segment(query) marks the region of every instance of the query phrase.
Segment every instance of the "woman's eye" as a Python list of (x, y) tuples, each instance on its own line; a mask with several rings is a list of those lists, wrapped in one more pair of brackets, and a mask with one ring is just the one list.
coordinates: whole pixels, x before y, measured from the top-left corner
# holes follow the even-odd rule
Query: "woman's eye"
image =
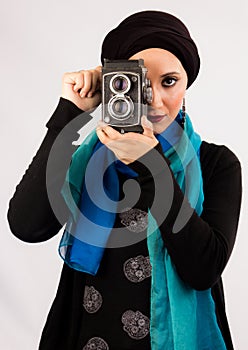
[(166, 78), (162, 81), (162, 85), (166, 87), (169, 87), (174, 85), (177, 81), (177, 80), (176, 78), (168, 77)]

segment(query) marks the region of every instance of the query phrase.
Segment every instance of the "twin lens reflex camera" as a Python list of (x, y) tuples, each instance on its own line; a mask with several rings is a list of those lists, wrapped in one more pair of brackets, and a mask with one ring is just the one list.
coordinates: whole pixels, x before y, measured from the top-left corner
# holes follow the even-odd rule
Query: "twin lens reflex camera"
[(144, 65), (144, 59), (132, 60), (109, 60), (105, 59), (102, 71), (102, 120), (106, 123), (122, 133), (129, 132), (143, 132), (143, 129), (141, 125), (141, 115), (147, 115), (147, 104), (151, 103), (152, 99), (152, 90), (150, 82), (147, 78), (147, 69)]

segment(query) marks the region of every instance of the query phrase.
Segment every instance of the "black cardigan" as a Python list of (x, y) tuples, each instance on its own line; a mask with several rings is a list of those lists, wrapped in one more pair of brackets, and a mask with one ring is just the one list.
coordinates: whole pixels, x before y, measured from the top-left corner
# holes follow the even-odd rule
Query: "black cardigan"
[[(232, 343), (225, 310), (224, 295), (221, 276), (231, 254), (235, 240), (239, 216), (242, 190), (241, 181), (241, 167), (238, 159), (227, 147), (201, 142), (200, 157), (203, 178), (204, 194), (203, 212), (200, 218), (194, 211), (186, 224), (177, 234), (173, 234), (173, 226), (185, 196), (183, 194), (173, 176), (174, 195), (171, 207), (166, 218), (161, 224), (160, 229), (167, 249), (174, 263), (181, 278), (193, 288), (200, 290), (211, 288), (216, 307), (217, 320), (228, 349), (233, 349)], [(68, 100), (61, 98), (59, 103), (53, 115), (47, 124), (48, 131), (37, 153), (18, 186), (9, 204), (8, 219), (11, 230), (15, 236), (24, 241), (33, 243), (47, 240), (57, 234), (68, 217), (68, 210), (60, 194), (60, 190), (65, 178), (65, 163), (69, 163), (72, 154), (76, 148), (71, 142), (78, 138), (77, 131), (91, 119), (90, 115), (84, 113)], [(62, 350), (77, 349), (75, 341), (78, 336), (81, 318), (80, 306), (84, 284), (84, 274), (73, 270), (64, 265), (56, 297), (49, 314), (43, 333), (40, 345), (40, 350), (51, 350), (57, 348)], [(57, 152), (57, 171), (52, 178), (46, 179), (46, 165), (51, 148), (58, 134), (68, 123), (80, 114), (71, 130), (59, 145), (61, 152)], [(141, 163), (137, 161), (130, 165), (139, 175), (139, 181), (143, 191), (149, 198), (151, 191), (151, 181), (150, 176), (142, 167)], [(52, 191), (60, 205), (60, 222), (55, 216), (48, 199), (47, 186)], [(189, 204), (184, 202), (185, 210), (192, 211)], [(157, 175), (156, 184), (160, 181), (161, 172), (157, 171)]]

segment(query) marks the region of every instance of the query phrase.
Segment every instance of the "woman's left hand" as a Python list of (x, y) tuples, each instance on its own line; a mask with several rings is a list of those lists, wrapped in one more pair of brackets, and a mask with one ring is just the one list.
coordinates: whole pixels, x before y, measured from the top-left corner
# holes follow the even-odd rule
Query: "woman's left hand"
[(129, 164), (133, 162), (142, 156), (157, 145), (158, 141), (154, 135), (152, 123), (148, 120), (146, 116), (142, 116), (141, 120), (141, 124), (144, 130), (142, 134), (133, 132), (128, 132), (124, 134), (119, 133), (119, 132), (103, 122), (100, 121), (96, 130), (99, 140), (104, 144), (111, 150), (113, 151), (117, 158), (125, 164)]

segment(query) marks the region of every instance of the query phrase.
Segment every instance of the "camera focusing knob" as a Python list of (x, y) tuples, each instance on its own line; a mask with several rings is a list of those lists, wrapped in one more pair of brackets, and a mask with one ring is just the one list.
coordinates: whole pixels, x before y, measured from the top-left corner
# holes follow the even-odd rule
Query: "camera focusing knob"
[(149, 86), (146, 90), (146, 102), (149, 104), (153, 103), (152, 102), (153, 96), (152, 92), (152, 88), (150, 87)]
[(152, 89), (150, 80), (146, 78), (145, 81), (145, 85), (143, 89), (144, 102), (150, 104), (152, 101)]

